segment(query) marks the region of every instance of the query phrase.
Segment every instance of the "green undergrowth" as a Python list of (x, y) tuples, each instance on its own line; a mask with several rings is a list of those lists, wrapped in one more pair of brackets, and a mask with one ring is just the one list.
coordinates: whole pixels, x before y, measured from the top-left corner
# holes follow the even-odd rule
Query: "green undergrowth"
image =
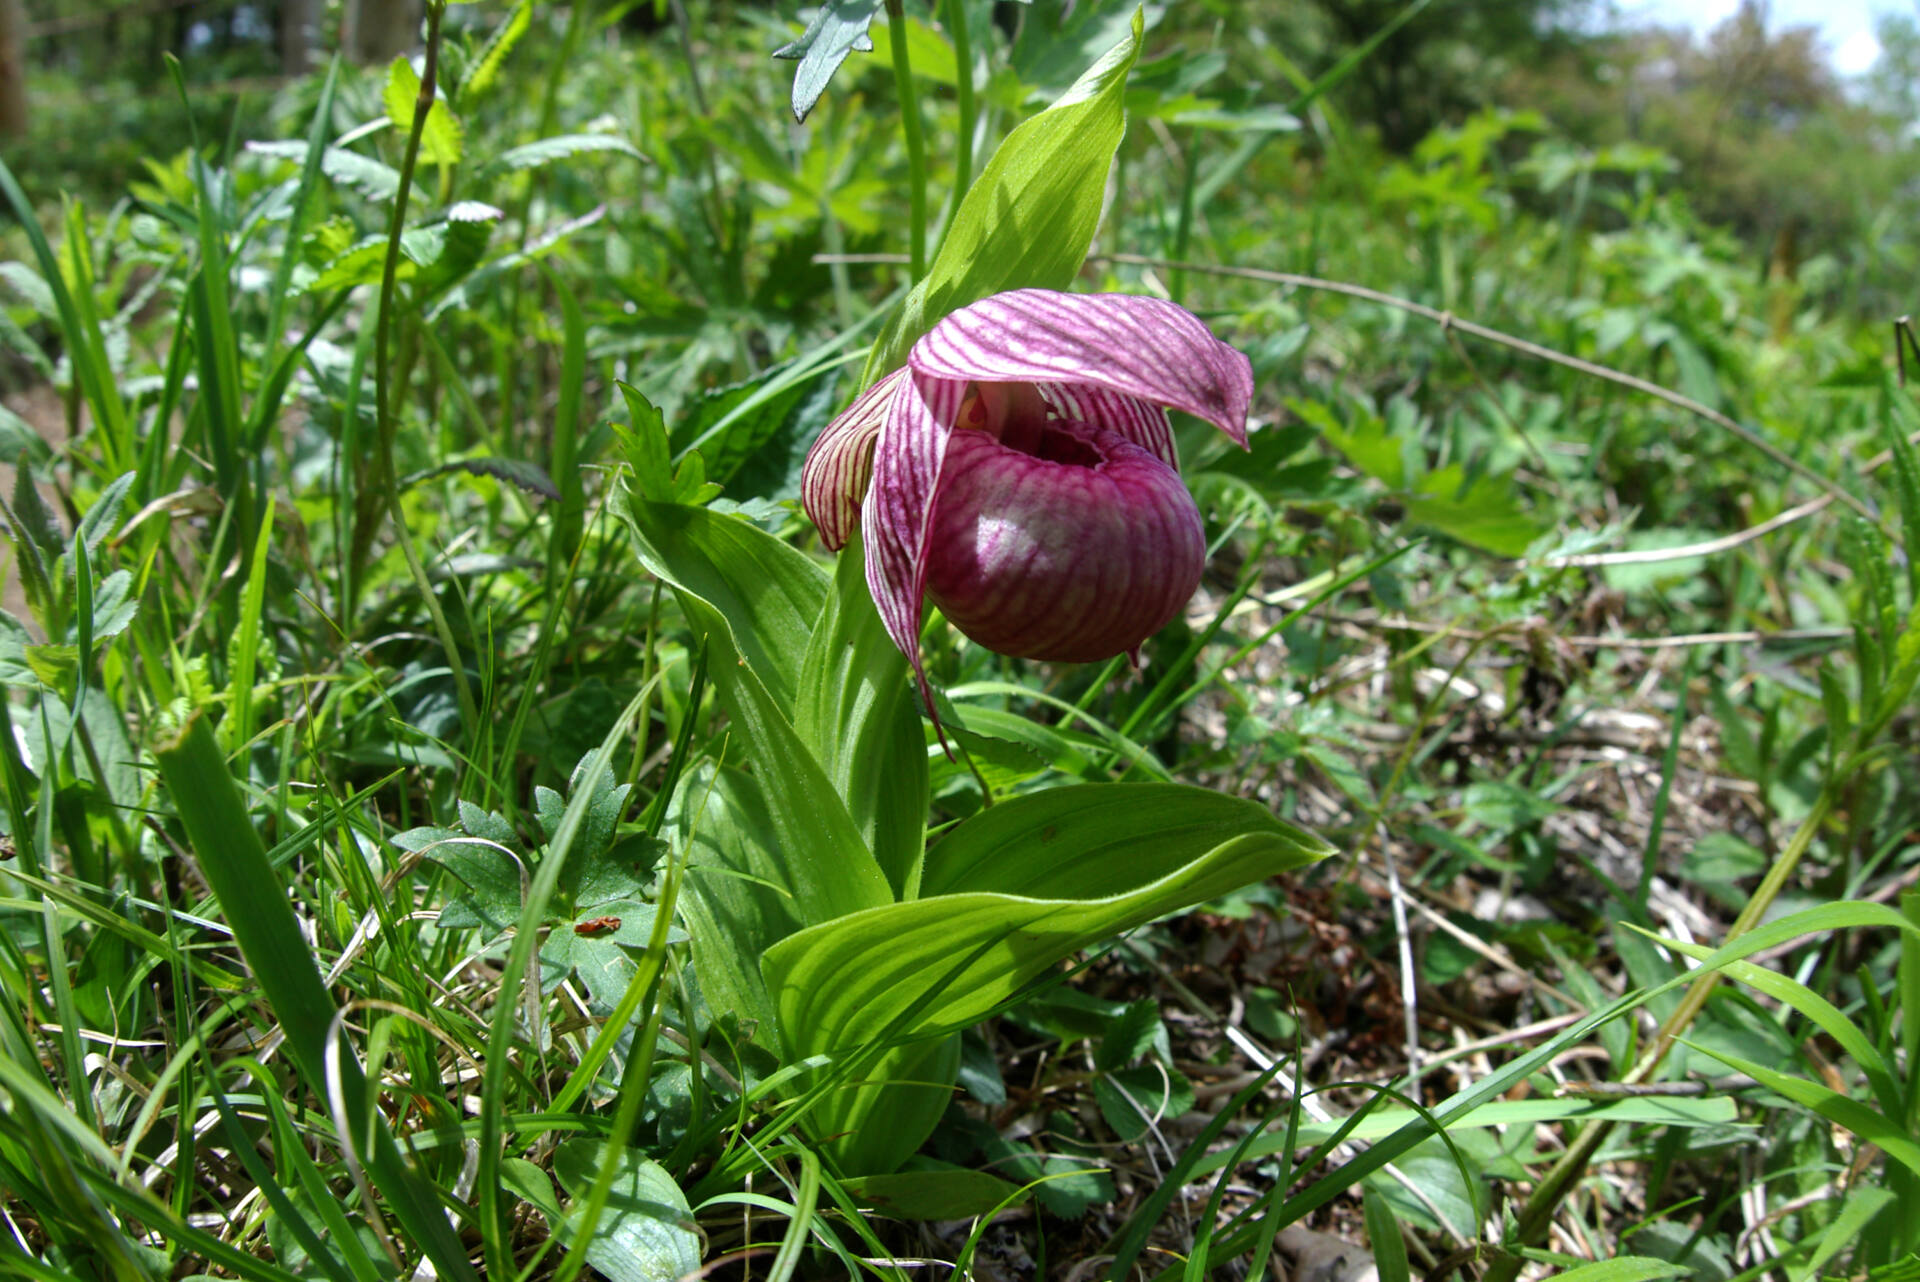
[[(1111, 874), (1101, 896), (1138, 899), (1124, 939), (1072, 935), (1061, 907), (1035, 917), (1080, 952), (978, 981), (989, 938), (911, 1000), (850, 1016), (821, 956), (782, 942), (737, 970), (793, 978), (785, 1018), (857, 1029), (858, 1054), (824, 1035), (784, 1044), (693, 970), (724, 935), (697, 907), (703, 852), (740, 830), (792, 849), (741, 676), (779, 665), (717, 647), (705, 610), (762, 621), (780, 577), (725, 598), (660, 549), (649, 503), (681, 513), (698, 552), (781, 544), (823, 612), (832, 572), (797, 501), (805, 449), (934, 292), (906, 295), (906, 185), (926, 179), (932, 247), (996, 144), (1125, 37), (1130, 10), (1036, 5), (1010, 38), (986, 4), (956, 4), (979, 75), (962, 118), (950, 25), (905, 21), (929, 146), (909, 160), (883, 22), (798, 126), (772, 17), (703, 5), (641, 38), (607, 9), (453, 5), (434, 66), (329, 67), (242, 113), (191, 96), (178, 149), (143, 136), (138, 179), (96, 191), (0, 175), (16, 223), (0, 234), (0, 451), (12, 466), (0, 894), (0, 1274), (39, 1279), (685, 1276), (1263, 1276), (1302, 1224), (1367, 1243), (1384, 1282), (1450, 1275), (1893, 1277), (1920, 1242), (1920, 904), (1913, 894), (1919, 416), (1887, 320), (1855, 311), (1845, 246), (1769, 276), (1746, 245), (1696, 217), (1666, 158), (1643, 148), (1581, 149), (1531, 114), (1484, 110), (1390, 158), (1351, 120), (1287, 61), (1158, 14), (1124, 83), (1128, 128), (1080, 288), (1173, 297), (1250, 356), (1256, 383), (1251, 449), (1175, 424), (1211, 548), (1203, 591), (1132, 668), (1023, 665), (930, 627), (923, 643), (953, 755), (924, 727), (883, 745), (929, 798), (888, 871), (990, 847), (994, 811), (1038, 814), (1084, 783), (1163, 816), (1196, 784), (1282, 846), (1308, 824), (1338, 853), (1166, 920), (1172, 892)], [(861, 1169), (835, 1120), (885, 1128), (891, 1090), (940, 1058), (958, 1089), (918, 1101), (932, 1137), (896, 1170)], [(827, 960), (859, 972), (939, 953), (902, 873), (877, 908), (835, 884), (835, 912), (894, 912)], [(1202, 837), (1191, 852), (1260, 871), (1306, 863)], [(877, 850), (889, 819), (882, 800), (850, 820)], [(737, 871), (743, 900), (785, 892)]]

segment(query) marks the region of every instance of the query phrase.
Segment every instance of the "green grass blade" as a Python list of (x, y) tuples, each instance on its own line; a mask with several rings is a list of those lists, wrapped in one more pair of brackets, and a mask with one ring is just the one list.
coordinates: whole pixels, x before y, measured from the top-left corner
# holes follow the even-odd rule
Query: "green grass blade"
[[(573, 561), (581, 537), (585, 507), (585, 493), (578, 460), (581, 393), (585, 378), (586, 321), (577, 298), (549, 264), (541, 265), (560, 306), (563, 340), (558, 401), (553, 422), (548, 472), (562, 496), (553, 520), (553, 532), (548, 551), (549, 576), (553, 578)], [(562, 584), (553, 582), (549, 589), (559, 591)]]
[(28, 241), (40, 271), (54, 299), (76, 382), (103, 434), (105, 473), (111, 475), (125, 470), (130, 461), (131, 445), (126, 408), (108, 358), (105, 339), (90, 296), (90, 259), (77, 205), (69, 210), (69, 250), (73, 252), (80, 294), (69, 290), (59, 262), (39, 224), (33, 208), (4, 161), (0, 159), (0, 195), (4, 195)]
[[(313, 957), (205, 718), (197, 716), (155, 752), (160, 771), (204, 874), (265, 997), (286, 1032), (288, 1049), (310, 1090), (323, 1099), (327, 1094), (326, 1049), (335, 1009), (322, 984)], [(355, 1056), (340, 1056), (340, 1075), (352, 1135), (373, 1134), (373, 1147), (361, 1160), (395, 1216), (444, 1277), (478, 1281), (434, 1194), (407, 1167), (383, 1120), (368, 1109), (365, 1083)]]
[(498, 1195), (504, 1133), (503, 1102), (508, 1067), (515, 1038), (516, 1015), (524, 1009), (517, 996), (539, 940), (539, 930), (558, 885), (568, 854), (582, 827), (600, 783), (611, 770), (611, 760), (659, 679), (658, 673), (633, 696), (573, 783), (570, 801), (529, 888), (510, 951), (498, 979), (500, 994), (489, 1031), (481, 1093), (483, 1104), (479, 1167), (475, 1187), (481, 1191), (478, 1215), (487, 1276), (513, 1277), (512, 1261)]

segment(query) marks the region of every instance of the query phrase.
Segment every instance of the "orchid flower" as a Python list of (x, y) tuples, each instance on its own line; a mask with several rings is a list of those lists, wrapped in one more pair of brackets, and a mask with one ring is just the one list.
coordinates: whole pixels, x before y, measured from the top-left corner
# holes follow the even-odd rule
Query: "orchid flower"
[(1166, 408), (1179, 409), (1209, 422), (1244, 447), (1252, 381), (1250, 363), (1184, 308), (1155, 298), (1024, 289), (992, 296), (947, 316), (914, 345), (904, 366), (881, 378), (825, 429), (808, 454), (802, 481), (803, 502), (829, 548), (844, 547), (858, 517), (865, 535), (867, 582), (889, 636), (912, 663), (930, 713), (933, 707), (918, 648), (924, 601), (931, 598), (952, 625), (981, 645), (1008, 656), (1083, 662), (1130, 654), (1181, 610), (1199, 584), (1206, 554), (1201, 516), (1179, 473)]

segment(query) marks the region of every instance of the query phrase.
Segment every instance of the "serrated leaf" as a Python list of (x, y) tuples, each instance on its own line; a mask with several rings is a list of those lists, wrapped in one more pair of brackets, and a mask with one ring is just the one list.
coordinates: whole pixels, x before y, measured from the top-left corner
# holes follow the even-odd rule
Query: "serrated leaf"
[(796, 120), (803, 122), (851, 52), (871, 52), (874, 46), (868, 30), (881, 5), (879, 0), (826, 0), (799, 38), (773, 51), (772, 57), (798, 61), (790, 101)]
[(550, 501), (558, 501), (559, 491), (542, 466), (528, 461), (490, 456), (458, 460), (409, 475), (402, 480), (401, 487), (404, 491), (439, 476), (458, 471), (477, 476), (485, 476), (508, 483), (525, 492)]
[(628, 141), (615, 134), (563, 134), (510, 148), (498, 154), (487, 163), (484, 171), (489, 174), (533, 169), (570, 156), (598, 152), (613, 152), (644, 163), (648, 158)]
[[(382, 276), (387, 244), (386, 237), (370, 237), (362, 240), (336, 257), (305, 285), (305, 292), (313, 293), (344, 289), (376, 283)], [(396, 280), (410, 280), (419, 270), (414, 262), (403, 260), (397, 265)]]
[(459, 88), (462, 104), (482, 95), (491, 87), (508, 55), (529, 27), (532, 14), (532, 0), (520, 0), (504, 22), (492, 32)]
[(1165, 1040), (1158, 1003), (1148, 997), (1126, 1005), (1118, 1017), (1111, 1021), (1103, 1031), (1095, 1058), (1095, 1067), (1102, 1069), (1118, 1069), (1137, 1061)]
[(60, 314), (51, 288), (44, 278), (24, 263), (16, 261), (0, 262), (0, 280), (7, 285), (43, 319), (58, 320)]
[(65, 690), (78, 668), (78, 648), (70, 644), (42, 644), (25, 646), (24, 660), (39, 683), (53, 690)]
[[(517, 920), (522, 902), (524, 872), (516, 860), (498, 848), (453, 834), (448, 837), (437, 837), (428, 857), (448, 871), (466, 888), (445, 905), (436, 924), (448, 929), (481, 928), (490, 936), (500, 935)], [(439, 833), (447, 830), (431, 829), (415, 833)]]
[(697, 451), (685, 454), (677, 471), (673, 469), (670, 439), (661, 412), (637, 390), (624, 382), (619, 387), (628, 407), (632, 426), (628, 429), (615, 428), (633, 475), (633, 484), (641, 498), (648, 502), (699, 506), (717, 495), (721, 487), (706, 481), (704, 459)]
[(55, 380), (56, 372), (53, 364), (40, 344), (33, 340), (4, 309), (0, 309), (0, 350), (11, 351), (21, 356), (42, 379), (51, 383)]
[(28, 662), (26, 651), (32, 643), (31, 635), (23, 623), (7, 612), (0, 610), (0, 685), (32, 688), (39, 684), (38, 679)]
[(113, 572), (94, 587), (90, 628), (92, 644), (96, 647), (125, 630), (137, 612), (137, 601), (131, 599), (134, 578), (129, 570), (121, 569)]
[[(383, 162), (342, 148), (331, 147), (322, 152), (321, 170), (331, 181), (354, 188), (371, 201), (389, 201), (398, 192), (399, 171)], [(309, 149), (306, 141), (286, 141), (248, 142), (247, 151), (282, 158), (298, 163), (303, 163)]]
[[(462, 128), (443, 99), (436, 96), (430, 105), (421, 135), (420, 160), (450, 166), (460, 162), (462, 151)], [(404, 134), (412, 130), (422, 84), (407, 57), (401, 55), (391, 64), (383, 96), (390, 120)]]
[(498, 812), (489, 812), (463, 799), (456, 804), (462, 826), (469, 834), (511, 848), (517, 845), (517, 835), (510, 824)]
[(802, 399), (823, 380), (818, 378), (801, 380), (781, 388), (744, 411), (736, 413), (743, 404), (784, 375), (785, 369), (775, 369), (758, 379), (707, 392), (680, 419), (671, 434), (670, 450), (676, 456), (700, 441), (718, 424), (726, 420), (724, 429), (703, 445), (701, 452), (709, 465), (709, 477), (725, 486), (741, 468), (762, 451), (789, 422)]
[(58, 520), (44, 501), (27, 469), (15, 472), (11, 511), (14, 521), (16, 538), (30, 543), (37, 553), (49, 562), (57, 561), (67, 550), (67, 540)]
[(96, 498), (80, 521), (79, 538), (90, 551), (96, 549), (102, 540), (116, 528), (128, 493), (136, 477), (136, 473), (128, 472), (115, 479)]
[(1148, 1065), (1102, 1073), (1095, 1079), (1094, 1092), (1096, 1103), (1108, 1125), (1121, 1140), (1128, 1142), (1138, 1141), (1153, 1127), (1179, 1117), (1191, 1110), (1196, 1098), (1191, 1085), (1180, 1073)]

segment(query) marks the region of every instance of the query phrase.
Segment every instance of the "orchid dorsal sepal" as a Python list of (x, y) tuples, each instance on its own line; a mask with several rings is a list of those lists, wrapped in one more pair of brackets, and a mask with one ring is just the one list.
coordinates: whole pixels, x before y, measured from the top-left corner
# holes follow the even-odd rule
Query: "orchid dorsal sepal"
[(905, 366), (876, 382), (824, 431), (808, 456), (802, 487), (806, 507), (830, 547), (844, 546), (857, 511), (867, 544), (867, 581), (888, 633), (913, 664), (930, 715), (937, 721), (917, 642), (926, 599), (932, 599), (959, 630), (992, 650), (1017, 657), (1087, 662), (1133, 652), (1182, 608), (1198, 584), (1206, 550), (1199, 513), (1178, 474), (1166, 410), (1175, 408), (1211, 423), (1244, 447), (1252, 386), (1251, 364), (1189, 311), (1164, 300), (1126, 295), (1079, 295), (1028, 288), (995, 295), (946, 316), (914, 345)]

